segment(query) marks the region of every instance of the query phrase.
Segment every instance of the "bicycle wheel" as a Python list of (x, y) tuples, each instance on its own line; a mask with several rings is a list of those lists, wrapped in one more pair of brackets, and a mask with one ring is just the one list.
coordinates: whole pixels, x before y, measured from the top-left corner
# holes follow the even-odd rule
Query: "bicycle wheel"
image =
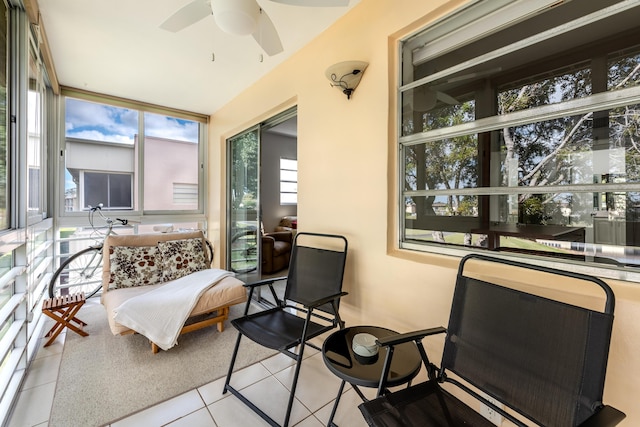
[(231, 270), (236, 273), (242, 274), (257, 270), (258, 262), (257, 233), (255, 229), (250, 229), (238, 232), (231, 238)]
[(86, 300), (99, 291), (102, 284), (102, 247), (89, 247), (74, 254), (64, 261), (55, 272), (49, 284), (49, 298), (51, 298), (84, 292)]

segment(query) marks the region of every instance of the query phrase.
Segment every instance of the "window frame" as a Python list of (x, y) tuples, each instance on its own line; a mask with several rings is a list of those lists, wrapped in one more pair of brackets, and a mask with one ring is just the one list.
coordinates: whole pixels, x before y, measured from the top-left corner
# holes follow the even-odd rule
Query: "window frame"
[[(69, 212), (65, 211), (65, 201), (64, 176), (66, 168), (65, 160), (66, 152), (65, 148), (67, 140), (64, 123), (66, 116), (65, 99), (70, 98), (110, 106), (135, 110), (138, 114), (138, 136), (141, 141), (135, 164), (137, 177), (132, 179), (133, 209), (115, 209), (114, 212), (119, 212), (123, 217), (141, 221), (146, 216), (156, 218), (149, 221), (155, 221), (160, 217), (165, 217), (169, 220), (177, 222), (205, 221), (207, 206), (208, 156), (208, 115), (184, 111), (127, 99), (61, 86), (61, 120), (63, 124), (60, 131), (61, 135), (58, 150), (60, 156), (59, 169), (57, 173), (59, 182), (56, 188), (59, 198), (57, 217), (61, 224), (69, 224), (87, 215), (85, 210)], [(144, 141), (145, 129), (144, 124), (145, 112), (198, 123), (198, 207), (194, 209), (152, 210), (144, 209)]]
[[(468, 195), (493, 197), (502, 195), (568, 192), (566, 185), (531, 187), (518, 186), (516, 190), (508, 187), (482, 187), (451, 189), (432, 189), (409, 191), (405, 190), (406, 164), (406, 149), (417, 145), (462, 136), (477, 135), (510, 127), (630, 105), (640, 101), (640, 86), (609, 92), (595, 93), (585, 97), (562, 102), (562, 109), (555, 104), (544, 105), (504, 115), (495, 115), (452, 126), (404, 135), (403, 130), (403, 94), (423, 85), (430, 83), (538, 42), (551, 39), (580, 25), (587, 25), (609, 16), (615, 15), (634, 6), (632, 2), (624, 1), (499, 48), (437, 71), (413, 81), (404, 82), (403, 66), (408, 60), (412, 66), (416, 56), (425, 61), (471, 43), (518, 22), (555, 2), (537, 0), (517, 2), (510, 4), (476, 1), (434, 23), (427, 28), (423, 28), (399, 41), (398, 48), (398, 74), (396, 98), (397, 106), (396, 136), (397, 140), (397, 228), (399, 249), (458, 256), (487, 250), (468, 246), (451, 245), (412, 241), (406, 234), (406, 197)], [(606, 277), (623, 277), (627, 280), (640, 281), (640, 273), (614, 271), (610, 268), (597, 265), (587, 265), (583, 262), (578, 267)], [(580, 192), (600, 192), (621, 190), (619, 185), (604, 184), (581, 184)], [(568, 261), (536, 258), (530, 262), (555, 266), (566, 265)], [(626, 192), (640, 192), (640, 183), (625, 183)], [(451, 218), (433, 218), (437, 221), (446, 221), (450, 224)], [(512, 257), (495, 252), (496, 256)], [(453, 220), (464, 220), (464, 216)], [(491, 165), (491, 172), (497, 166)], [(425, 35), (420, 40), (417, 35)]]

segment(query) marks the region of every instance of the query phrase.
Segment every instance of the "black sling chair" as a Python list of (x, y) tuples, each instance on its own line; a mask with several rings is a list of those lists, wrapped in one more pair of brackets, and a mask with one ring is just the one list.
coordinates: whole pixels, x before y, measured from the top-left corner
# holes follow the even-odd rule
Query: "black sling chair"
[[(273, 283), (286, 278), (269, 279), (245, 285), (251, 290), (243, 316), (230, 322), (238, 331), (238, 336), (224, 387), (223, 393), (230, 391), (272, 426), (280, 426), (271, 417), (251, 402), (230, 384), (233, 369), (242, 335), (263, 346), (277, 350), (295, 360), (296, 364), (283, 426), (287, 427), (289, 422), (304, 351), (305, 344), (320, 349), (307, 341), (337, 327), (345, 327), (338, 313), (340, 298), (347, 293), (342, 291), (342, 285), (347, 252), (347, 240), (342, 236), (326, 234), (299, 232), (295, 237), (283, 300), (279, 299), (273, 287)], [(261, 286), (268, 286), (276, 303), (276, 307), (249, 314), (254, 290)], [(292, 351), (298, 346), (298, 352)]]
[[(362, 404), (358, 406), (369, 425), (378, 427), (479, 426), (493, 427), (492, 423), (478, 413), (478, 402), (473, 410), (468, 404), (474, 399), (492, 408), (517, 426), (574, 427), (614, 426), (625, 418), (625, 414), (602, 402), (605, 376), (613, 321), (614, 294), (607, 284), (595, 277), (480, 255), (467, 255), (460, 263), (449, 320), (448, 329), (440, 327), (380, 339), (378, 344), (391, 356), (393, 347), (403, 342), (415, 342), (431, 379)], [(423, 337), (446, 332), (443, 356), (439, 368), (430, 363), (422, 343)], [(576, 305), (559, 299), (565, 298), (560, 280), (586, 290), (587, 295), (602, 295), (593, 309), (593, 303)], [(464, 403), (450, 392), (453, 388), (441, 386), (445, 382), (467, 395)], [(482, 393), (504, 404), (510, 411), (505, 411), (491, 403)], [(496, 271), (503, 272), (497, 284), (486, 280)], [(532, 280), (540, 280), (547, 287), (544, 291), (530, 284)], [(380, 391), (385, 389), (384, 380), (387, 376), (385, 371), (381, 377)]]

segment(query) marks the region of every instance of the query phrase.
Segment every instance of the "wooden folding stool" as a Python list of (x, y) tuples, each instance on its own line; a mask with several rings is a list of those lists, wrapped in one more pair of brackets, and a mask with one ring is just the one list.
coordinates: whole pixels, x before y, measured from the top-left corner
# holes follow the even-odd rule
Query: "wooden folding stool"
[[(85, 302), (85, 296), (83, 292), (79, 294), (67, 295), (44, 300), (42, 309), (43, 313), (55, 320), (56, 323), (46, 335), (49, 339), (44, 346), (49, 346), (55, 340), (62, 330), (66, 327), (84, 337), (90, 335), (81, 329), (86, 323), (76, 317), (76, 314)], [(72, 324), (71, 322), (77, 323), (79, 327)]]

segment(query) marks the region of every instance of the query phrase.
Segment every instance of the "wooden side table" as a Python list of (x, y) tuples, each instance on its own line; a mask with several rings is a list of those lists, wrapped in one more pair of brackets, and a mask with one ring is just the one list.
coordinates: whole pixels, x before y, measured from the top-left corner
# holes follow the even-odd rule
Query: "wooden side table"
[[(49, 339), (44, 345), (44, 347), (49, 346), (57, 337), (62, 331), (66, 327), (84, 337), (90, 335), (81, 328), (87, 324), (75, 316), (85, 302), (85, 296), (83, 292), (79, 294), (68, 295), (44, 300), (42, 308), (43, 313), (55, 320), (55, 324), (46, 335)], [(74, 322), (80, 326), (75, 325), (71, 322)]]

